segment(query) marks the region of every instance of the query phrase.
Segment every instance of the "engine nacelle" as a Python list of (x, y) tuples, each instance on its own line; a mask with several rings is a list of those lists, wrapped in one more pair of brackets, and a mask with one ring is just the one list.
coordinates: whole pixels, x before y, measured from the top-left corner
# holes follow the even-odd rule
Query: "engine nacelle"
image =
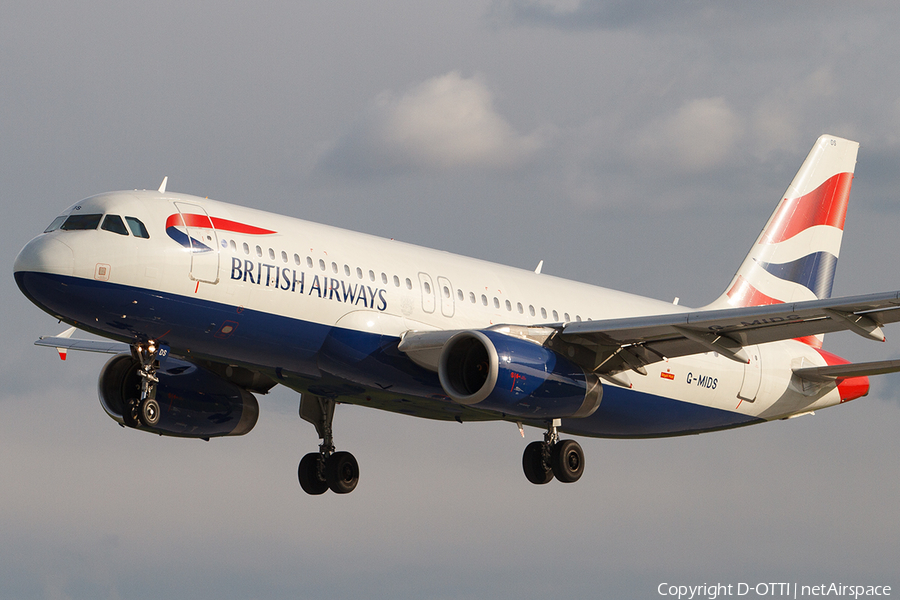
[[(258, 403), (253, 395), (213, 373), (191, 363), (169, 357), (156, 372), (158, 379), (156, 399), (159, 405), (159, 420), (152, 428), (139, 423), (133, 424), (136, 428), (167, 436), (205, 438), (247, 434), (257, 422), (259, 411)], [(138, 372), (140, 365), (130, 354), (120, 354), (108, 361), (101, 371), (98, 384), (100, 402), (106, 413), (119, 423), (132, 425), (123, 416), (130, 401), (140, 397), (141, 378)]]
[(599, 406), (602, 395), (602, 386), (595, 375), (586, 372), (563, 356), (538, 344), (492, 331), (466, 331), (455, 335), (446, 342), (442, 350), (439, 366), (439, 378), (445, 392), (455, 402), (526, 418), (580, 418), (590, 416)]

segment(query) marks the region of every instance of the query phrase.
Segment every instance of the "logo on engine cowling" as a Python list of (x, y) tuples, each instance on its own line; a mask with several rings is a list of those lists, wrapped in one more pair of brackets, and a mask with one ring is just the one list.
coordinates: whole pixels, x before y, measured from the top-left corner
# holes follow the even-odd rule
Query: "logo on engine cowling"
[(523, 390), (517, 386), (519, 379), (523, 380), (528, 379), (523, 375), (516, 372), (511, 372), (510, 376), (512, 380), (512, 385), (510, 389), (511, 392), (518, 392), (522, 394)]

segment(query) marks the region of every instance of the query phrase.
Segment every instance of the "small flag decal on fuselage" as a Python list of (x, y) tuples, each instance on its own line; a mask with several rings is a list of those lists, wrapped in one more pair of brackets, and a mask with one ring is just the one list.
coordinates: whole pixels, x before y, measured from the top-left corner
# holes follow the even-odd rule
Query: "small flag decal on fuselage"
[(661, 372), (661, 378), (669, 380), (673, 380), (676, 378), (675, 377), (674, 373), (668, 372)]

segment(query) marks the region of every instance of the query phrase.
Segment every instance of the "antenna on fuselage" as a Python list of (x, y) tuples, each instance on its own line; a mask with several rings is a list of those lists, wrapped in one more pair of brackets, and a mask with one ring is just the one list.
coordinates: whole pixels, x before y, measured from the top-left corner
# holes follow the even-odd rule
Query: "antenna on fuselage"
[(161, 193), (165, 193), (166, 189), (167, 181), (167, 176), (164, 176), (164, 178), (158, 190)]
[(540, 274), (542, 270), (543, 264), (544, 261), (542, 260), (541, 259), (535, 270), (536, 275), (537, 274)]

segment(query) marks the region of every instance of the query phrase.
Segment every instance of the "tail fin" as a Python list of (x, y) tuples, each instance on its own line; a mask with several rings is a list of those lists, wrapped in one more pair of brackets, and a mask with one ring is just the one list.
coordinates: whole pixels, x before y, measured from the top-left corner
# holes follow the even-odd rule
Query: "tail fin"
[[(837, 260), (839, 255), (848, 201), (859, 143), (824, 134), (817, 141), (725, 292), (706, 308), (746, 307), (830, 297)], [(822, 338), (803, 340), (820, 347)]]

